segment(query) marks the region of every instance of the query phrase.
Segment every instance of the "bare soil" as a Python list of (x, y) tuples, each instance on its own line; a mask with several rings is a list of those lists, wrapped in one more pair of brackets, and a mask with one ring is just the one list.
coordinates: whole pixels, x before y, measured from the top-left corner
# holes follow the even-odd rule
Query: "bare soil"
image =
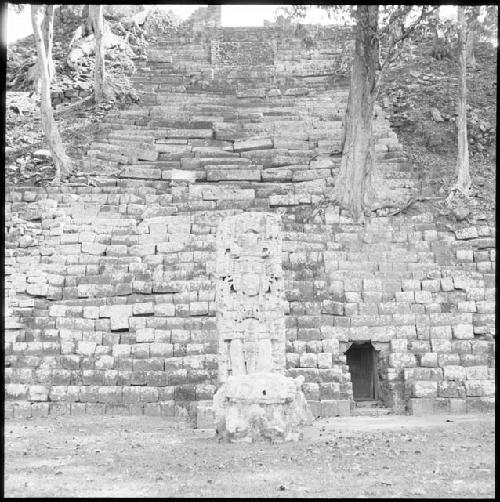
[(320, 419), (304, 430), (304, 440), (294, 443), (227, 444), (218, 441), (213, 430), (194, 430), (186, 422), (160, 417), (77, 416), (6, 420), (5, 426), (5, 497), (330, 497), (494, 498), (495, 463), (494, 456), (495, 420), (493, 415), (454, 415), (423, 417), (389, 415), (380, 417), (352, 417)]

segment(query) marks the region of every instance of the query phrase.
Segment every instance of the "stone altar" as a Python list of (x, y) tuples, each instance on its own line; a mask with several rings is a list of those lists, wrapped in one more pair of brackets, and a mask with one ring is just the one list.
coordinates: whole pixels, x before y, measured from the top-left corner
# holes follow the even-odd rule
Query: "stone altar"
[(217, 311), (219, 387), (213, 399), (216, 422), (217, 434), (227, 440), (252, 442), (261, 439), (276, 441), (300, 439), (300, 426), (310, 421), (312, 417), (301, 389), (303, 377), (295, 379), (284, 376), (286, 347), (283, 288), (284, 283), (281, 262), (281, 240), (280, 219), (278, 215), (260, 212), (250, 212), (227, 218), (219, 226), (217, 233), (217, 280), (216, 299)]

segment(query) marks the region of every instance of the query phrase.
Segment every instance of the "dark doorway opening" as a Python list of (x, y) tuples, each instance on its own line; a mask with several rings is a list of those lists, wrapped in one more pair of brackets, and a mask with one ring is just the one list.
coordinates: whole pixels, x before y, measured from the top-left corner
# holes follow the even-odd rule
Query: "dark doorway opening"
[(347, 350), (346, 355), (347, 363), (350, 369), (352, 386), (353, 386), (353, 397), (355, 401), (378, 400), (378, 379), (376, 359), (376, 351), (370, 342), (363, 342), (361, 343), (355, 343)]

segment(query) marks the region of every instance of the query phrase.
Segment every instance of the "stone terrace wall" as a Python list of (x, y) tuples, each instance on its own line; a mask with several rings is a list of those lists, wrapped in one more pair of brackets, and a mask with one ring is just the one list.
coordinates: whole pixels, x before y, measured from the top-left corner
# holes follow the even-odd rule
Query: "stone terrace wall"
[(292, 93), (298, 87), (298, 92), (305, 93), (315, 88), (340, 87), (347, 88), (352, 46), (349, 29), (337, 27), (305, 26), (307, 27), (283, 29), (279, 27), (253, 28), (224, 28), (219, 31), (217, 39), (211, 39), (211, 61), (215, 69), (215, 78), (224, 79), (229, 84), (236, 82), (244, 89), (253, 88), (262, 92), (277, 88), (284, 92)]
[[(288, 95), (307, 95), (310, 91), (332, 88), (346, 92), (348, 85), (352, 45), (350, 30), (344, 27), (324, 27), (311, 25), (300, 29), (272, 27), (260, 28), (223, 28), (205, 27), (203, 31), (192, 31), (191, 26), (181, 27), (177, 32), (177, 36), (168, 38), (150, 50), (149, 62), (169, 64), (175, 59), (183, 74), (175, 74), (163, 82), (163, 88), (169, 86), (171, 90), (180, 90), (212, 92), (242, 92), (247, 96), (261, 97), (278, 92)], [(143, 81), (141, 72), (135, 80), (138, 84), (154, 90), (154, 82)]]
[[(279, 211), (282, 215), (288, 374), (305, 376), (304, 392), (315, 415), (350, 414), (353, 389), (345, 352), (354, 341), (370, 340), (377, 351), (381, 399), (396, 411), (425, 412), (478, 410), (494, 406), (494, 341), (495, 227), (490, 215), (480, 215), (474, 223), (448, 227), (426, 212), (413, 216), (374, 217), (362, 228), (334, 208), (327, 211), (324, 222), (304, 219), (311, 208), (334, 184), (340, 160), (339, 145), (346, 94), (341, 68), (318, 49), (308, 57), (303, 36), (293, 43), (276, 40), (275, 62), (260, 75), (248, 74), (246, 58), (219, 59), (206, 33), (185, 31), (159, 41), (136, 77), (142, 106), (106, 116), (73, 183), (58, 188), (6, 187), (6, 242), (5, 261), (6, 305), (5, 344), (6, 414), (17, 416), (66, 413), (138, 413), (193, 416), (199, 403), (208, 403), (215, 392), (217, 369), (217, 336), (215, 322), (215, 231), (221, 218), (247, 210)], [(377, 163), (388, 184), (408, 196), (416, 187), (396, 137), (380, 112), (375, 124)], [(240, 38), (251, 46), (271, 39), (263, 30), (243, 30)], [(239, 30), (216, 30), (227, 43), (236, 41)], [(341, 47), (328, 47), (342, 59)], [(81, 184), (90, 177), (95, 186)]]

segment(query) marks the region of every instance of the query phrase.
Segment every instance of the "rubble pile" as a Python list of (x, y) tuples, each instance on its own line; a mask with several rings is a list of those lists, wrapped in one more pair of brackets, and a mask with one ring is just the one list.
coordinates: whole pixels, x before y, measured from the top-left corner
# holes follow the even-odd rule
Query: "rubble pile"
[[(19, 40), (12, 44), (7, 49), (7, 66), (6, 87), (7, 91), (34, 91), (33, 82), (28, 74), (30, 68), (35, 65), (37, 58), (37, 54), (33, 34)], [(54, 17), (54, 27), (53, 58), (56, 70), (56, 80), (55, 85), (59, 80), (71, 76), (66, 74), (67, 70), (64, 61), (70, 42), (75, 31), (82, 22), (82, 5), (63, 5), (55, 10)]]
[(29, 92), (8, 92), (6, 98), (5, 163), (5, 180), (17, 183), (30, 180), (36, 185), (46, 173), (39, 169), (40, 165), (35, 166), (34, 157), (30, 152), (42, 147), (44, 138), (40, 125), (40, 118), (39, 101), (29, 96)]
[(159, 36), (170, 31), (174, 31), (176, 27), (180, 24), (180, 20), (175, 15), (172, 11), (166, 11), (159, 9), (151, 9), (147, 14), (142, 27), (145, 33), (147, 33), (148, 38), (156, 41)]
[[(108, 42), (105, 58), (107, 82), (114, 97), (95, 106), (92, 99), (94, 84), (94, 36), (82, 38), (77, 36), (84, 17), (82, 5), (63, 5), (55, 10), (53, 58), (56, 72), (55, 79), (51, 84), (52, 103), (68, 153), (77, 158), (81, 156), (88, 140), (86, 135), (102, 117), (106, 111), (136, 102), (138, 98), (135, 90), (130, 81), (130, 76), (135, 73), (135, 61), (145, 59), (145, 51), (150, 41), (166, 30), (175, 28), (178, 22), (172, 13), (158, 10), (132, 12), (128, 9), (110, 10), (108, 5), (105, 11), (105, 36)], [(45, 157), (39, 159), (34, 153), (47, 147), (40, 123), (40, 101), (32, 75), (37, 59), (34, 37), (31, 35), (10, 45), (7, 50), (5, 163), (5, 177), (9, 182), (17, 184), (29, 183), (38, 186), (52, 180), (55, 172), (52, 159)], [(69, 54), (78, 55), (76, 50), (82, 43), (91, 51), (81, 51), (80, 56), (68, 61)]]
[[(135, 73), (135, 60), (144, 59), (150, 32), (153, 39), (160, 33), (173, 27), (178, 22), (172, 13), (159, 10), (140, 11), (129, 17), (119, 17), (115, 14), (105, 17), (104, 41), (106, 49), (105, 54), (106, 74), (108, 83), (118, 102), (124, 103), (137, 101), (137, 95), (128, 77)], [(54, 43), (53, 52), (56, 71), (56, 76), (51, 88), (52, 101), (53, 105), (81, 100), (92, 95), (93, 91), (94, 60), (95, 44), (93, 35), (82, 38), (76, 33), (83, 21), (83, 5), (63, 6), (56, 10), (54, 22)], [(36, 84), (33, 77), (33, 68), (37, 60), (33, 34), (9, 46), (7, 52), (7, 81), (6, 86), (8, 91), (36, 91)]]
[[(418, 130), (419, 136), (428, 149), (437, 153), (449, 151), (451, 145), (456, 145), (456, 128), (458, 85), (458, 62), (453, 59), (436, 60), (431, 54), (431, 44), (429, 40), (409, 45), (397, 64), (391, 68), (380, 93), (381, 104), (388, 114), (392, 126), (400, 133), (405, 129), (414, 134)], [(467, 122), (470, 154), (484, 157), (493, 156), (496, 139), (496, 130), (495, 123), (496, 107), (491, 106), (496, 94), (496, 59), (495, 50), (491, 44), (482, 41), (476, 48), (476, 66), (467, 68), (468, 106)]]
[[(40, 100), (36, 94), (25, 91), (6, 93), (6, 115), (5, 150), (5, 182), (19, 184), (28, 184), (38, 186), (46, 184), (54, 179), (55, 168), (53, 161), (47, 148), (47, 144), (41, 128), (40, 111)], [(92, 132), (105, 113), (116, 106), (115, 100), (109, 100), (98, 105), (88, 102), (69, 111), (65, 111), (66, 105), (56, 107), (55, 116), (68, 154), (73, 158), (78, 158), (83, 155)]]

